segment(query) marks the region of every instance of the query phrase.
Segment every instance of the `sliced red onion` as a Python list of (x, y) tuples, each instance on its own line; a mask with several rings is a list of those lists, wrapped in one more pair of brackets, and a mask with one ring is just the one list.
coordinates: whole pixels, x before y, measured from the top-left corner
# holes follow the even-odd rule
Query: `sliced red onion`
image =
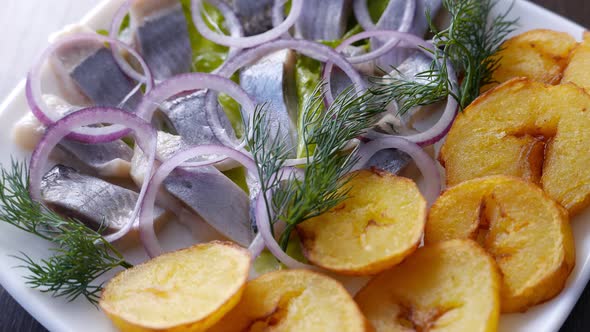
[[(162, 82), (155, 88), (151, 92), (146, 94), (137, 109), (137, 114), (147, 121), (151, 121), (153, 115), (158, 106), (168, 99), (182, 92), (203, 89), (208, 89), (213, 90), (227, 94), (240, 104), (245, 119), (251, 119), (255, 109), (255, 103), (241, 87), (229, 79), (214, 74), (198, 73), (190, 73), (176, 76)], [(208, 119), (214, 133), (220, 140), (223, 144), (240, 148), (246, 143), (233, 142), (226, 132), (221, 124), (215, 108), (212, 107), (208, 109)]]
[[(352, 81), (357, 91), (362, 92), (366, 88), (366, 84), (354, 67), (341, 55), (333, 49), (325, 45), (316, 42), (298, 39), (283, 39), (267, 43), (245, 51), (227, 60), (217, 73), (225, 77), (230, 77), (241, 68), (252, 64), (267, 55), (285, 49), (291, 49), (319, 61), (332, 63), (339, 67)], [(329, 105), (335, 100), (330, 90), (326, 90), (326, 96), (325, 96)], [(206, 100), (208, 109), (212, 109), (214, 98)]]
[(358, 154), (360, 158), (354, 170), (362, 169), (368, 162), (375, 153), (385, 149), (397, 149), (407, 154), (412, 158), (423, 175), (426, 187), (422, 193), (431, 206), (440, 194), (442, 188), (441, 175), (436, 164), (435, 160), (418, 145), (402, 137), (388, 137), (371, 141), (363, 144), (359, 147)]
[[(378, 29), (378, 27), (373, 21), (370, 15), (367, 4), (367, 0), (353, 0), (353, 10), (358, 23), (360, 24), (363, 29), (368, 31)], [(416, 11), (416, 0), (407, 0), (406, 5), (404, 9), (404, 14), (398, 31), (407, 32), (411, 28)]]
[[(156, 198), (161, 185), (168, 175), (176, 168), (183, 165), (186, 161), (202, 155), (223, 155), (240, 163), (251, 173), (255, 176), (258, 174), (256, 165), (252, 159), (245, 154), (227, 146), (219, 145), (200, 145), (177, 153), (169, 159), (162, 163), (149, 181), (143, 183), (149, 183), (142, 202), (139, 215), (139, 230), (140, 238), (145, 249), (150, 257), (155, 257), (161, 254), (163, 251), (158, 241), (154, 228), (153, 221), (154, 207)], [(210, 165), (210, 161), (198, 162), (190, 164), (195, 167), (198, 166)], [(259, 247), (258, 242), (255, 246)]]
[(272, 29), (258, 35), (247, 37), (236, 37), (224, 35), (211, 30), (204, 21), (201, 12), (203, 5), (203, 0), (192, 0), (192, 12), (193, 20), (198, 31), (206, 38), (218, 44), (238, 48), (249, 48), (254, 47), (275, 39), (279, 38), (289, 30), (295, 23), (299, 17), (303, 8), (304, 0), (292, 0), (290, 13), (282, 23)]
[[(46, 126), (50, 126), (62, 118), (61, 114), (57, 111), (50, 108), (45, 102), (42, 96), (42, 80), (41, 78), (43, 66), (54, 52), (60, 48), (70, 46), (82, 42), (86, 42), (90, 41), (102, 43), (108, 43), (123, 48), (136, 58), (145, 74), (138, 78), (133, 77), (146, 85), (146, 91), (149, 92), (153, 87), (154, 82), (150, 69), (140, 55), (132, 48), (118, 40), (103, 36), (98, 34), (86, 33), (76, 33), (60, 39), (46, 49), (28, 74), (25, 91), (28, 104), (32, 112), (38, 120)], [(124, 126), (115, 125), (100, 127), (89, 127), (75, 128), (67, 137), (86, 143), (97, 143), (110, 142), (125, 136), (129, 133)], [(96, 118), (100, 119), (100, 115)]]
[[(135, 115), (120, 109), (101, 107), (90, 107), (65, 116), (47, 129), (43, 137), (37, 145), (31, 157), (30, 166), (29, 191), (32, 199), (38, 202), (42, 202), (40, 186), (42, 178), (45, 173), (50, 153), (60, 141), (77, 128), (100, 123), (118, 124), (133, 131), (137, 144), (144, 152), (148, 161), (147, 174), (151, 174), (154, 167), (154, 161), (156, 153), (156, 131), (151, 125)], [(140, 206), (148, 188), (146, 180), (141, 188), (136, 205), (127, 224), (116, 232), (104, 237), (107, 241), (111, 242), (119, 239), (129, 232), (133, 225), (138, 215)]]
[[(209, 2), (217, 8), (224, 17), (231, 36), (238, 38), (243, 36), (242, 28), (239, 20), (231, 8), (227, 4), (222, 1), (216, 0), (209, 0)], [(133, 3), (140, 0), (126, 0), (123, 4), (116, 12), (111, 23), (109, 36), (114, 39), (118, 39), (121, 26), (124, 19), (128, 14)], [(116, 61), (124, 72), (129, 76), (139, 81), (144, 77), (131, 67), (127, 61), (125, 61), (120, 53), (117, 45), (113, 45), (114, 57)], [(231, 47), (228, 52), (228, 56), (231, 56), (240, 50), (239, 48)]]
[[(420, 38), (408, 33), (389, 30), (374, 30), (372, 31), (366, 31), (355, 35), (342, 42), (336, 49), (336, 51), (341, 51), (347, 46), (357, 41), (372, 37), (390, 37), (400, 41), (399, 45), (386, 45), (379, 49), (364, 55), (363, 61), (369, 61), (377, 58), (387, 52), (393, 47), (411, 47), (421, 50), (430, 57), (435, 57), (429, 50), (433, 50), (434, 46), (429, 42), (425, 41)], [(458, 110), (458, 103), (454, 98), (449, 97), (442, 115), (436, 124), (424, 132), (406, 136), (403, 138), (423, 146), (427, 146), (435, 143), (441, 140), (449, 131)], [(457, 90), (457, 80), (455, 72), (450, 63), (447, 63), (448, 78), (453, 90)], [(372, 129), (364, 136), (370, 139), (383, 138), (391, 137), (393, 135), (376, 132)], [(325, 64), (323, 75), (324, 80), (329, 82), (333, 64), (329, 63)], [(354, 61), (359, 61), (360, 57), (356, 57)], [(384, 53), (379, 50), (385, 49)], [(329, 84), (326, 89), (330, 89)]]

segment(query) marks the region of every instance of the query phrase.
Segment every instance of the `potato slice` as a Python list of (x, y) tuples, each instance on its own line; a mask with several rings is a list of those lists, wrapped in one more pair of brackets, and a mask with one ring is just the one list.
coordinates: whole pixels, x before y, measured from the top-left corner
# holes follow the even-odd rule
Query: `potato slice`
[(314, 264), (338, 273), (354, 275), (365, 275), (378, 273), (397, 264), (414, 251), (420, 243), (426, 216), (426, 203), (415, 183), (409, 179), (395, 176), (387, 172), (376, 170), (362, 170), (352, 174), (349, 182), (344, 186), (343, 190), (350, 190), (348, 199), (330, 211), (301, 223), (297, 228), (301, 240), (304, 253), (308, 260)]
[[(492, 76), (492, 80), (499, 83), (502, 83), (514, 78), (523, 77), (549, 84), (558, 84), (568, 63), (570, 52), (576, 47), (577, 43), (575, 39), (567, 33), (549, 30), (539, 29), (529, 31), (514, 37), (508, 40), (502, 45), (502, 49), (495, 57), (499, 59), (499, 66)], [(485, 86), (483, 91), (487, 91), (498, 83)]]
[(119, 274), (108, 283), (102, 294), (100, 306), (120, 331), (203, 331), (215, 323), (238, 303), (246, 283), (250, 266), (250, 256), (248, 251), (231, 243), (216, 241), (173, 252), (167, 253)]
[(486, 251), (494, 257), (503, 275), (503, 283), (501, 293), (501, 306), (503, 312), (511, 312), (524, 311), (534, 305), (551, 299), (561, 291), (575, 263), (575, 250), (572, 233), (567, 213), (561, 206), (551, 199), (539, 188), (520, 179), (500, 175), (466, 181), (446, 191), (436, 202), (431, 209), (426, 227), (425, 240), (427, 244), (458, 238), (470, 238), (478, 241)]
[(576, 47), (571, 54), (569, 63), (563, 75), (562, 83), (573, 83), (580, 87), (584, 88), (588, 92), (590, 92), (590, 76), (587, 74), (590, 70), (590, 32), (584, 32), (584, 41)]
[(590, 204), (590, 155), (587, 151), (590, 141), (590, 96), (573, 84), (565, 84), (554, 86), (546, 85), (526, 79), (514, 79), (482, 95), (457, 117), (441, 149), (439, 159), (446, 169), (447, 184), (451, 186), (467, 180), (485, 176), (501, 174), (521, 177), (529, 181), (538, 182), (549, 195), (567, 209), (573, 215)]
[(326, 276), (306, 270), (281, 270), (265, 274), (249, 282), (238, 305), (217, 324), (208, 331), (213, 332), (274, 331), (337, 331), (341, 332), (370, 331), (366, 320), (349, 294), (338, 282)]
[(496, 331), (499, 318), (499, 298), (500, 276), (494, 261), (472, 240), (453, 240), (423, 247), (401, 264), (375, 277), (356, 295), (355, 299), (366, 316), (377, 332), (406, 331), (426, 331), (473, 332)]

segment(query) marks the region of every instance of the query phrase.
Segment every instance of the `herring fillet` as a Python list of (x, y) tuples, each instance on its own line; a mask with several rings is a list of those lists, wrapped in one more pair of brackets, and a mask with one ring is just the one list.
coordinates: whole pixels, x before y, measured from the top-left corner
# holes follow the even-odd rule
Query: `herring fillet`
[[(52, 152), (51, 157), (63, 164), (74, 167), (82, 171), (103, 177), (129, 177), (130, 164), (133, 153), (132, 149), (121, 140), (107, 143), (93, 144), (85, 144), (73, 141), (67, 139), (63, 139)], [(41, 139), (47, 129), (33, 114), (29, 112), (14, 125), (12, 134), (15, 143), (25, 150), (33, 150)], [(77, 109), (56, 96), (50, 95), (44, 95), (43, 97), (47, 105), (55, 110), (63, 116)]]
[(351, 0), (305, 0), (305, 6), (307, 9), (303, 11), (295, 26), (297, 34), (301, 38), (313, 40), (336, 40), (341, 38), (346, 31), (348, 21), (351, 11)]
[(278, 138), (282, 140), (290, 153), (290, 157), (295, 157), (296, 153), (297, 139), (296, 121), (297, 99), (295, 92), (294, 81), (296, 57), (294, 52), (290, 50), (284, 50), (272, 54), (263, 58), (256, 63), (240, 71), (240, 85), (254, 100), (259, 105), (266, 104), (270, 130), (269, 137), (272, 139)]
[(245, 37), (259, 34), (271, 29), (272, 27), (272, 8), (275, 0), (233, 0), (233, 4), (230, 0), (226, 0), (226, 2), (230, 2), (233, 6), (234, 11), (239, 20), (242, 25)]
[[(56, 212), (69, 217), (75, 218), (83, 222), (89, 227), (96, 230), (102, 227), (109, 233), (115, 232), (128, 223), (137, 201), (138, 193), (91, 176), (83, 174), (72, 168), (58, 164), (42, 177), (41, 188), (41, 193), (44, 203)], [(154, 219), (159, 220), (164, 217), (165, 211), (157, 206), (154, 212)]]
[(135, 42), (140, 52), (157, 80), (163, 80), (179, 74), (189, 72), (192, 64), (192, 50), (189, 37), (187, 21), (180, 1), (144, 0), (142, 1), (135, 1), (130, 10), (130, 14), (135, 26)]
[[(186, 143), (194, 145), (203, 144), (222, 144), (215, 135), (208, 122), (205, 104), (206, 90), (199, 90), (188, 95), (178, 97), (170, 101), (164, 102), (160, 108), (163, 114), (164, 114), (176, 133), (181, 136)], [(236, 135), (227, 117), (220, 106), (216, 111), (221, 121), (222, 129), (226, 131), (231, 138)]]
[[(67, 55), (67, 50), (62, 50), (59, 56), (59, 60), (78, 90), (85, 96), (89, 98), (93, 105), (112, 107), (119, 107), (129, 111), (133, 111), (141, 99), (141, 93), (136, 91), (136, 86), (122, 71), (116, 62), (111, 51), (105, 47), (101, 47), (95, 50), (91, 47), (85, 50), (81, 48), (77, 49), (78, 54), (72, 55)], [(70, 60), (74, 56), (82, 60), (78, 63), (71, 63)]]
[[(412, 23), (407, 32), (423, 38), (429, 28), (429, 24), (427, 20), (426, 11), (430, 12), (431, 17), (435, 17), (441, 8), (442, 0), (416, 0), (416, 5)], [(405, 6), (408, 4), (408, 0), (391, 0), (377, 23), (377, 29), (398, 30), (401, 28), (401, 22), (404, 15)], [(395, 48), (392, 51), (376, 60), (377, 67), (387, 71), (393, 66), (397, 66), (410, 55), (417, 52), (413, 49)], [(371, 38), (371, 49), (374, 50), (382, 46), (385, 43), (377, 38)]]
[[(177, 169), (167, 177), (162, 186), (164, 190), (160, 195), (169, 195), (180, 201), (220, 233), (241, 245), (248, 246), (251, 242), (254, 235), (250, 224), (249, 207), (249, 197), (245, 192), (227, 177), (213, 166), (204, 166), (190, 169)], [(158, 133), (157, 155), (160, 160), (166, 160), (176, 153), (190, 147), (181, 137), (163, 132)], [(132, 161), (131, 172), (132, 178), (137, 185), (141, 185), (146, 176), (145, 158), (141, 150), (136, 148)]]

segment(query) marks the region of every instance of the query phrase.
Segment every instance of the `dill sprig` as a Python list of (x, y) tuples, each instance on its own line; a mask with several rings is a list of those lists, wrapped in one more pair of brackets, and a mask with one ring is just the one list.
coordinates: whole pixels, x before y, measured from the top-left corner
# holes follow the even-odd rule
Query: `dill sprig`
[[(434, 49), (428, 51), (435, 56), (429, 70), (420, 73), (414, 78), (384, 76), (386, 77), (373, 79), (377, 86), (370, 90), (376, 95), (391, 101), (397, 101), (401, 115), (416, 106), (422, 106), (434, 103), (450, 96), (456, 99), (462, 109), (468, 106), (474, 99), (478, 97), (482, 86), (493, 82), (492, 76), (494, 71), (498, 68), (500, 58), (496, 56), (504, 40), (515, 28), (516, 20), (509, 20), (508, 15), (512, 7), (499, 16), (490, 18), (490, 13), (497, 4), (497, 0), (443, 0), (443, 6), (450, 12), (451, 19), (449, 27), (443, 30), (437, 31), (428, 12), (427, 14), (433, 36)], [(457, 89), (448, 79), (448, 63), (453, 65), (454, 69), (463, 76)]]
[[(292, 177), (285, 181), (279, 181), (275, 175), (282, 167), (286, 158), (285, 147), (281, 140), (271, 140), (271, 143), (258, 143), (262, 145), (268, 144), (266, 148), (250, 149), (258, 165), (261, 182), (265, 183), (264, 178), (274, 180), (266, 183), (266, 190), (273, 190), (272, 201), (272, 211), (267, 211), (273, 223), (284, 221), (286, 226), (278, 241), (282, 248), (286, 249), (292, 232), (299, 223), (328, 211), (347, 198), (348, 190), (341, 190), (348, 180), (342, 178), (350, 172), (358, 160), (356, 148), (347, 149), (350, 142), (377, 121), (375, 115), (383, 111), (383, 105), (374, 102), (372, 96), (365, 94), (359, 95), (350, 88), (341, 93), (326, 111), (323, 105), (324, 95), (321, 91), (325, 88), (322, 83), (315, 88), (311, 97), (307, 99), (303, 108), (301, 138), (306, 146), (306, 156), (305, 177), (301, 180)], [(252, 132), (262, 132), (266, 121), (254, 122)], [(281, 156), (282, 160), (273, 160), (272, 156)], [(260, 162), (266, 160), (266, 164)]]
[(18, 162), (13, 160), (9, 169), (2, 168), (0, 172), (0, 220), (13, 226), (53, 243), (55, 247), (50, 249), (53, 254), (50, 258), (36, 262), (30, 257), (23, 253), (16, 257), (24, 263), (21, 267), (28, 269), (30, 274), (25, 277), (29, 286), (59, 297), (64, 296), (71, 302), (81, 295), (96, 306), (102, 289), (102, 284), (93, 284), (94, 280), (116, 267), (130, 268), (131, 266), (116, 249), (101, 236), (101, 230), (97, 231), (92, 230), (76, 219), (65, 218), (48, 209), (41, 204), (31, 199), (28, 189), (28, 165), (24, 162)]

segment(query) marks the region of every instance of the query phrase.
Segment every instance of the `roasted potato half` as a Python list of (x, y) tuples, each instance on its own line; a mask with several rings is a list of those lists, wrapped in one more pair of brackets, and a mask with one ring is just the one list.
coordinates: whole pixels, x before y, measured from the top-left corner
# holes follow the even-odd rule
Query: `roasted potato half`
[(464, 182), (447, 190), (436, 202), (431, 209), (426, 226), (425, 243), (429, 244), (452, 239), (472, 239), (477, 241), (496, 261), (502, 273), (501, 306), (503, 312), (515, 312), (524, 311), (534, 305), (551, 299), (561, 291), (575, 263), (575, 248), (567, 211), (549, 197), (537, 186), (517, 178), (499, 175), (476, 179)]
[(590, 33), (585, 31), (583, 42), (576, 47), (571, 54), (569, 63), (563, 75), (562, 83), (573, 83), (580, 87), (584, 88), (588, 92), (590, 92), (590, 75), (588, 75), (590, 68)]
[(590, 204), (590, 155), (587, 150), (590, 143), (590, 96), (574, 84), (565, 84), (553, 86), (522, 78), (509, 81), (479, 97), (457, 117), (441, 149), (439, 159), (446, 169), (447, 185), (452, 186), (467, 180), (485, 176), (502, 174), (520, 177), (532, 182), (539, 183), (548, 195), (566, 208), (573, 215)]
[(422, 247), (399, 265), (376, 276), (356, 295), (355, 299), (366, 316), (377, 332), (412, 331), (491, 332), (497, 330), (500, 304), (499, 300), (500, 276), (493, 259), (488, 255), (472, 240), (452, 240)]
[(99, 305), (118, 329), (124, 331), (203, 331), (215, 323), (239, 302), (248, 277), (250, 265), (250, 256), (247, 250), (230, 243), (215, 241), (159, 256), (141, 265), (136, 266), (119, 274), (108, 283), (103, 292)]
[(208, 331), (213, 332), (274, 331), (307, 331), (311, 332), (336, 331), (342, 332), (369, 331), (369, 327), (366, 320), (349, 294), (338, 282), (324, 275), (305, 270), (281, 270), (265, 274), (249, 282), (238, 305), (219, 322)]
[(524, 77), (548, 84), (557, 84), (561, 81), (564, 70), (568, 64), (570, 52), (576, 47), (577, 43), (575, 39), (567, 33), (541, 29), (526, 32), (516, 36), (503, 43), (501, 51), (494, 55), (499, 61), (497, 70), (493, 72), (492, 80), (498, 83), (487, 85), (483, 90), (486, 91), (500, 83), (519, 77)]
[(308, 260), (314, 264), (338, 273), (353, 275), (366, 275), (375, 274), (397, 264), (414, 251), (420, 243), (426, 218), (426, 202), (415, 183), (409, 179), (395, 176), (387, 172), (376, 170), (364, 170), (353, 173), (342, 190), (349, 190), (347, 199), (330, 211), (301, 223), (297, 228), (302, 243), (303, 251)]

